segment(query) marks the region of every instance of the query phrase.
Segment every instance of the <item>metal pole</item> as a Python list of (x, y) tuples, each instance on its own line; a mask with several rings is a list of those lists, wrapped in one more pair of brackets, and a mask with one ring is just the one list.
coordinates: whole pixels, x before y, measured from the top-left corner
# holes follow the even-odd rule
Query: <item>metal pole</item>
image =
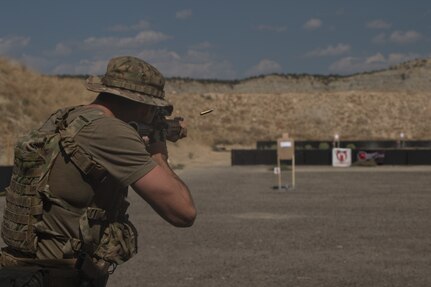
[(278, 189), (281, 190), (281, 171), (280, 160), (279, 156), (277, 156), (277, 160), (278, 172), (279, 170), (278, 175)]
[(293, 153), (292, 162), (292, 187), (295, 188), (295, 156)]

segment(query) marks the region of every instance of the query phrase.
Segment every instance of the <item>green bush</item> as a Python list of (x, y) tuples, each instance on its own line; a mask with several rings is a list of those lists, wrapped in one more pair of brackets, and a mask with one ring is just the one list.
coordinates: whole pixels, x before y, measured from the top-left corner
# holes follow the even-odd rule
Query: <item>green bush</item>
[(318, 148), (321, 150), (326, 150), (330, 149), (330, 144), (326, 142), (321, 142), (323, 143), (320, 143)]
[(356, 146), (352, 143), (348, 143), (350, 144), (347, 144), (346, 148), (352, 149), (356, 149)]

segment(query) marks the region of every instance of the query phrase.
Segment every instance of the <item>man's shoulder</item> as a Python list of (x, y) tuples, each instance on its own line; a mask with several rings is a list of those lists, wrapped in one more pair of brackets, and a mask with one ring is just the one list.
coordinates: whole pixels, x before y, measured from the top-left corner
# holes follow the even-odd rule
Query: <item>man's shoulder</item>
[(136, 130), (129, 124), (117, 118), (110, 116), (105, 116), (93, 121), (79, 132), (75, 138), (76, 142), (100, 164), (124, 187), (129, 185), (150, 171), (156, 165), (152, 160), (150, 155), (146, 149), (145, 143)]
[(136, 130), (132, 126), (117, 118), (116, 117), (107, 115), (97, 108), (85, 106), (79, 106), (71, 115), (71, 117), (74, 118), (81, 116), (90, 120), (91, 120), (91, 124), (87, 125), (85, 128), (86, 132), (102, 133), (107, 134), (104, 136), (118, 136), (118, 133), (125, 133), (130, 134), (134, 136), (137, 135)]
[(92, 131), (97, 134), (103, 134), (103, 136), (108, 138), (115, 137), (125, 137), (134, 139), (139, 138), (137, 131), (130, 125), (119, 119), (114, 117), (106, 116), (108, 117), (103, 117), (96, 120), (90, 125), (87, 128), (87, 132)]

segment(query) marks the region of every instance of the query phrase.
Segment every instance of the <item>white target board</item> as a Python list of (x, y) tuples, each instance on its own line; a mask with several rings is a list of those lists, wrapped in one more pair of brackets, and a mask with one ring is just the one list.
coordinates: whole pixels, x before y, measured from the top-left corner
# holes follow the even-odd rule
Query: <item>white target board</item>
[(335, 167), (350, 167), (352, 162), (351, 151), (351, 149), (343, 148), (333, 148), (332, 151), (332, 165)]

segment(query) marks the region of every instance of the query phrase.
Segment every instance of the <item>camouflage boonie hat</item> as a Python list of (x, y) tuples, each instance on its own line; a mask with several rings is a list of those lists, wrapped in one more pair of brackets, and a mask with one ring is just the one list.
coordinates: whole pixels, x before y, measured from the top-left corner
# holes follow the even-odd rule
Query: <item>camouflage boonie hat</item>
[(98, 92), (104, 92), (114, 94), (138, 102), (150, 105), (159, 106), (171, 106), (171, 104), (164, 99), (164, 88), (165, 80), (162, 74), (153, 66), (138, 58), (129, 56), (123, 56), (110, 59), (108, 64), (106, 74), (102, 77), (92, 76), (87, 79), (86, 84), (86, 88), (91, 91)]

